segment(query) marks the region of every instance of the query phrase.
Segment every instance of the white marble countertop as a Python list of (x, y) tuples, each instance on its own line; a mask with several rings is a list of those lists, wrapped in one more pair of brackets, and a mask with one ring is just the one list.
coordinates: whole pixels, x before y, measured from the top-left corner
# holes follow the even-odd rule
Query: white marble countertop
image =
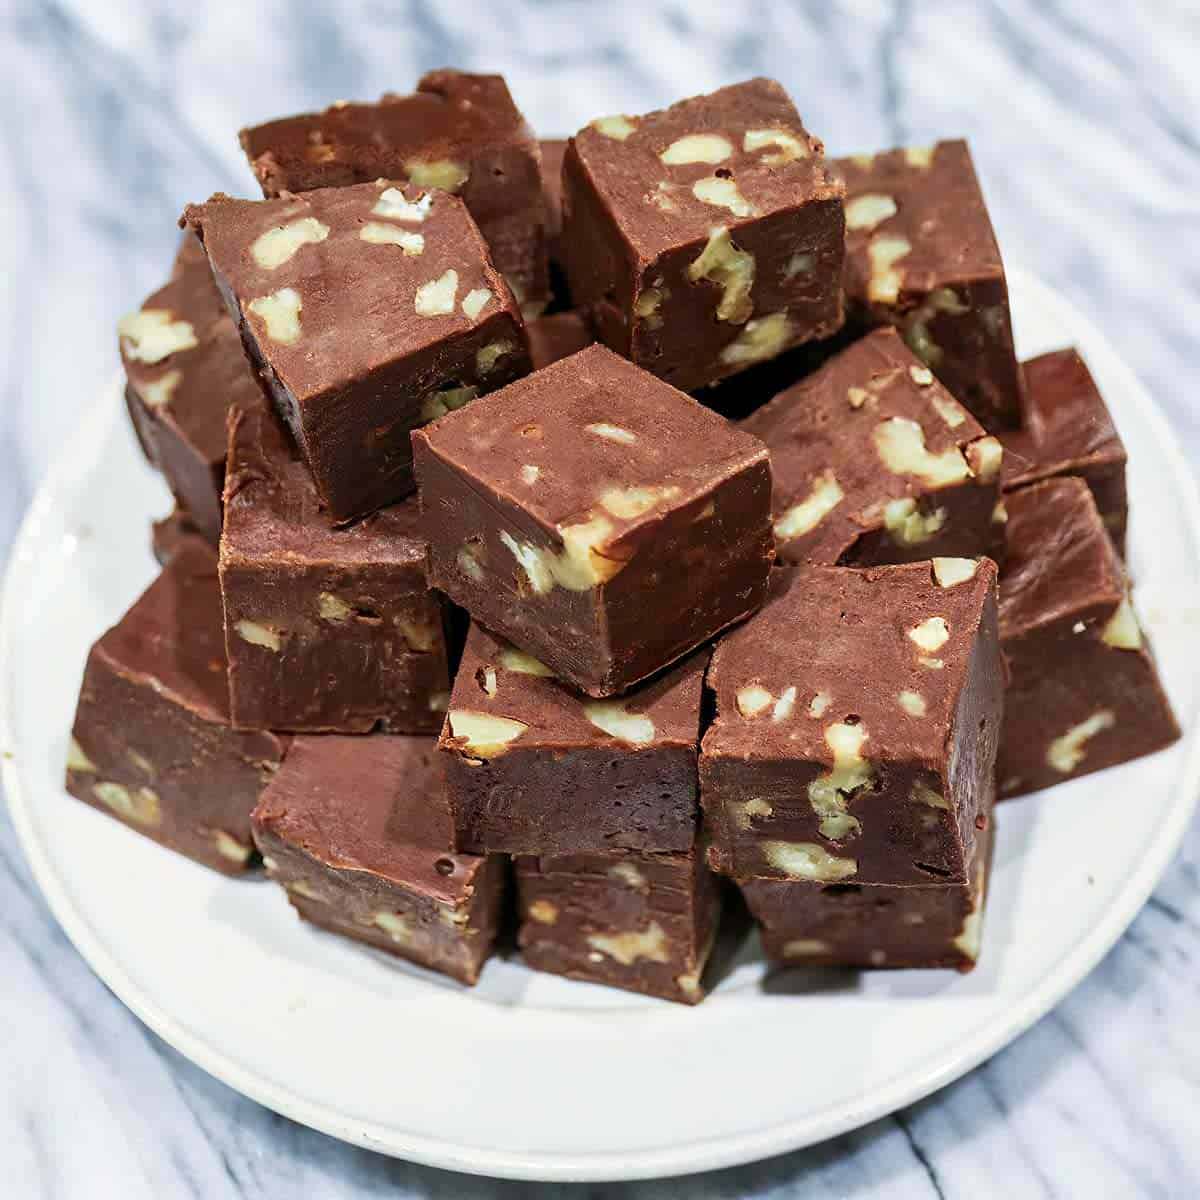
[[(790, 88), (807, 123), (838, 154), (962, 134), (971, 139), (1006, 256), (1035, 268), (1105, 330), (1171, 415), (1184, 446), (1200, 452), (1200, 274), (1196, 252), (1200, 199), (1200, 10), (1187, 0), (1109, 6), (1080, 0), (754, 2), (608, 4), (462, 0), (441, 5), (358, 0), (334, 6), (290, 0), (174, 4), (135, 0), (12, 0), (0, 6), (0, 319), (5, 351), (0, 358), (0, 557), (55, 450), (115, 367), (114, 320), (162, 281), (182, 204), (221, 189), (251, 193), (233, 131), (252, 120), (410, 85), (425, 68), (449, 64), (504, 71), (528, 118), (546, 134), (573, 129), (600, 112), (644, 110), (757, 72), (777, 77)], [(0, 965), (6, 1018), (0, 1026), (0, 1189), (15, 1198), (482, 1196), (795, 1197), (1195, 1197), (1200, 1191), (1200, 831), (1193, 828), (1178, 859), (1126, 936), (1059, 1008), (992, 1061), (925, 1102), (831, 1143), (768, 1162), (687, 1180), (591, 1188), (496, 1183), (408, 1165), (340, 1144), (268, 1112), (206, 1076), (147, 1031), (91, 974), (55, 925), (0, 814)]]

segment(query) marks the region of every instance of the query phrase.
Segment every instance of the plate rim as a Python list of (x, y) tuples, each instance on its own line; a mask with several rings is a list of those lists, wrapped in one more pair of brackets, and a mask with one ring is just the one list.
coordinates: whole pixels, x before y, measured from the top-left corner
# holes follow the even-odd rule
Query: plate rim
[[(108, 949), (70, 899), (33, 828), (29, 798), (20, 782), (15, 732), (6, 701), (8, 689), (0, 685), (0, 745), (14, 753), (0, 760), (0, 774), (17, 838), (33, 876), (56, 921), (93, 972), (141, 1022), (204, 1071), (263, 1106), (322, 1133), (366, 1149), (434, 1167), (506, 1179), (604, 1182), (688, 1175), (742, 1164), (810, 1146), (888, 1115), (935, 1092), (974, 1068), (1025, 1032), (1085, 978), (1131, 924), (1174, 858), (1200, 798), (1200, 727), (1193, 727), (1175, 783), (1180, 798), (1168, 809), (1157, 836), (1104, 915), (1021, 1003), (973, 1028), (935, 1064), (891, 1078), (883, 1087), (814, 1116), (790, 1119), (761, 1129), (644, 1150), (528, 1154), (471, 1146), (346, 1117), (330, 1107), (307, 1100), (239, 1062), (163, 1010)], [(1193, 542), (1200, 547), (1200, 486), (1158, 403), (1095, 325), (1064, 296), (1030, 272), (1011, 266), (1006, 274), (1043, 307), (1061, 314), (1093, 362), (1102, 358), (1106, 374), (1137, 399), (1140, 417), (1149, 425), (1180, 499), (1183, 520)], [(0, 683), (9, 680), (12, 630), (18, 582), (29, 562), (42, 517), (69, 477), (80, 447), (118, 417), (119, 374), (103, 389), (37, 487), (14, 538), (0, 591)]]

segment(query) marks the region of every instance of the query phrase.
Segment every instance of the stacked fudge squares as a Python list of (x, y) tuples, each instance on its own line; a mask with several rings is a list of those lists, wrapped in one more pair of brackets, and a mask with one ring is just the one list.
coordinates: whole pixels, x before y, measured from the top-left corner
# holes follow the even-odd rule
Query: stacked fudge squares
[(176, 501), (152, 532), (161, 575), (89, 653), (68, 751), (68, 791), (164, 846), (230, 875), (266, 870), (304, 921), (474, 984), (498, 940), (513, 936), (527, 968), (689, 1004), (700, 1002), (725, 901), (739, 888), (774, 964), (972, 968), (981, 952), (997, 802), (1163, 749), (1179, 735), (1125, 573), (1125, 451), (1086, 363), (1072, 348), (1017, 361), (1003, 264), (966, 143), (958, 141), (830, 160), (779, 83), (758, 78), (648, 114), (599, 116), (565, 142), (536, 139), (500, 77), (443, 70), (424, 76), (414, 92), (272, 121), (240, 134), (263, 199), (215, 195), (183, 212), (184, 237), (165, 283), (117, 326), (133, 432)]

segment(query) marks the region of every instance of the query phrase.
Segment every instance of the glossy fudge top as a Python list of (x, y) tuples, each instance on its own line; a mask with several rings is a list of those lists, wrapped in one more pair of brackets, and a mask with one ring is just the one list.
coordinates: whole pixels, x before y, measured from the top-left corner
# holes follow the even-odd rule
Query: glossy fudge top
[(1004, 473), (1005, 487), (1018, 487), (1070, 466), (1124, 462), (1127, 454), (1105, 403), (1084, 360), (1073, 347), (1042, 354), (1023, 363), (1026, 388), (1025, 429), (1003, 435), (1004, 445), (1012, 451)]
[(942, 141), (931, 147), (901, 149), (837, 159), (836, 168), (846, 183), (845, 219), (847, 244), (846, 281), (849, 294), (872, 302), (895, 303), (899, 293), (909, 291), (922, 293), (962, 280), (999, 275), (1002, 271), (1000, 254), (966, 141)]
[(920, 758), (940, 760), (988, 597), (996, 585), (996, 567), (990, 560), (937, 559), (927, 562), (862, 570), (821, 566), (800, 567), (759, 614), (717, 644), (706, 683), (716, 696), (717, 717), (703, 739), (703, 753), (755, 760), (786, 758), (832, 763), (840, 748), (879, 761)]
[(417, 531), (419, 510), (415, 497), (384, 509), (348, 527), (337, 527), (321, 502), (308, 471), (284, 427), (268, 404), (261, 399), (251, 407), (231, 410), (229, 417), (229, 448), (224, 495), (225, 513), (221, 560), (284, 561), (296, 567), (316, 561), (341, 564), (403, 564), (423, 573), (427, 546)]
[(706, 239), (714, 226), (735, 226), (779, 209), (792, 209), (810, 201), (840, 198), (843, 187), (825, 162), (822, 143), (806, 131), (788, 93), (773, 80), (757, 78), (680, 102), (667, 109), (636, 117), (616, 116), (597, 119), (574, 136), (574, 149), (624, 237), (642, 259), (651, 260), (683, 243)]
[(766, 448), (754, 437), (735, 428), (676, 389), (602, 346), (593, 345), (488, 395), (414, 433), (414, 438), (426, 438), (432, 452), (550, 529), (590, 523), (589, 531), (613, 543), (656, 520), (665, 504), (676, 510), (694, 501), (701, 511), (714, 485), (767, 458)]
[(148, 409), (162, 419), (170, 420), (207, 461), (219, 461), (224, 455), (226, 410), (229, 404), (252, 402), (260, 395), (259, 385), (243, 351), (238, 331), (213, 281), (209, 264), (195, 237), (189, 234), (181, 245), (168, 283), (148, 297), (140, 309), (123, 317), (118, 324), (120, 352), (129, 383)]
[(300, 848), (332, 869), (370, 872), (445, 903), (458, 900), (482, 859), (450, 853), (451, 829), (449, 810), (443, 798), (439, 766), (433, 737), (373, 734), (362, 736), (324, 735), (295, 737), (284, 763), (265, 790), (254, 813), (254, 826)]
[(764, 440), (771, 452), (777, 537), (802, 546), (805, 558), (818, 562), (835, 563), (862, 532), (884, 525), (886, 502), (966, 482), (974, 475), (999, 470), (999, 457), (993, 465), (985, 451), (1001, 450), (993, 438), (981, 456), (969, 447), (986, 432), (908, 349), (892, 327), (871, 332), (743, 421), (740, 427)]
[(700, 725), (702, 682), (708, 654), (705, 650), (618, 699), (596, 700), (583, 696), (557, 682), (547, 666), (472, 623), (452, 694), (440, 743), (487, 759), (512, 748), (612, 748), (616, 742), (628, 749), (697, 745)]
[(266, 195), (318, 187), (338, 186), (382, 177), (411, 179), (417, 184), (455, 191), (467, 181), (472, 157), (481, 151), (506, 143), (533, 149), (535, 142), (500, 75), (473, 75), (445, 69), (429, 73), (420, 80), (415, 93), (408, 95), (385, 94), (377, 103), (338, 102), (323, 112), (286, 117), (240, 131), (240, 143)]
[(460, 200), (446, 193), (378, 181), (351, 187), (326, 189), (270, 200), (246, 201), (218, 194), (204, 204), (189, 206), (183, 217), (203, 238), (218, 283), (234, 296), (266, 362), (296, 399), (347, 389), (405, 356), (430, 350), (502, 312), (521, 320), (507, 286), (492, 264), (481, 236)]
[(1078, 622), (1109, 616), (1125, 596), (1126, 584), (1122, 566), (1097, 510), (1090, 490), (1082, 479), (1071, 477), (1046, 480), (1005, 497), (1008, 520), (1005, 528), (1007, 547), (1003, 584), (1000, 594), (1000, 624), (1002, 637), (1006, 639), (1064, 621)]
[(145, 684), (209, 721), (227, 723), (229, 711), (226, 651), (216, 556), (212, 548), (198, 538), (185, 538), (158, 577), (115, 627), (105, 632), (94, 651), (107, 660), (116, 674)]

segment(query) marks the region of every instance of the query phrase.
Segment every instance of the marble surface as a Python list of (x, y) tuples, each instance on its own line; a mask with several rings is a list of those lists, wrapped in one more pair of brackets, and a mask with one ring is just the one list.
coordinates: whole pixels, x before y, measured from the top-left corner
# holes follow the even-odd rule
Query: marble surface
[[(779, 77), (791, 90), (806, 121), (837, 154), (961, 134), (971, 139), (1005, 254), (1039, 271), (1105, 330), (1169, 412), (1184, 446), (1200, 452), (1200, 262), (1194, 253), (1200, 208), (1200, 9), (1186, 0), (1107, 6), (1076, 0), (695, 3), (385, 3), (381, 0), (175, 3), (8, 0), (0, 5), (0, 327), (0, 557), (55, 451), (116, 365), (113, 322), (161, 281), (175, 241), (174, 221), (183, 204), (219, 189), (251, 193), (233, 131), (256, 118), (409, 85), (426, 67), (451, 64), (504, 71), (530, 121), (547, 133), (573, 129), (599, 112), (642, 110), (758, 72)], [(422, 1197), (589, 1196), (674, 1197), (1193, 1197), (1200, 1193), (1200, 832), (1196, 831), (1127, 935), (1057, 1010), (986, 1065), (927, 1101), (831, 1143), (768, 1162), (690, 1179), (624, 1186), (544, 1187), (473, 1179), (393, 1161), (348, 1147), (273, 1115), (206, 1076), (146, 1030), (97, 982), (56, 927), (0, 814), (0, 965), (6, 1018), (0, 1025), (0, 1160), (5, 1195), (16, 1197)]]

